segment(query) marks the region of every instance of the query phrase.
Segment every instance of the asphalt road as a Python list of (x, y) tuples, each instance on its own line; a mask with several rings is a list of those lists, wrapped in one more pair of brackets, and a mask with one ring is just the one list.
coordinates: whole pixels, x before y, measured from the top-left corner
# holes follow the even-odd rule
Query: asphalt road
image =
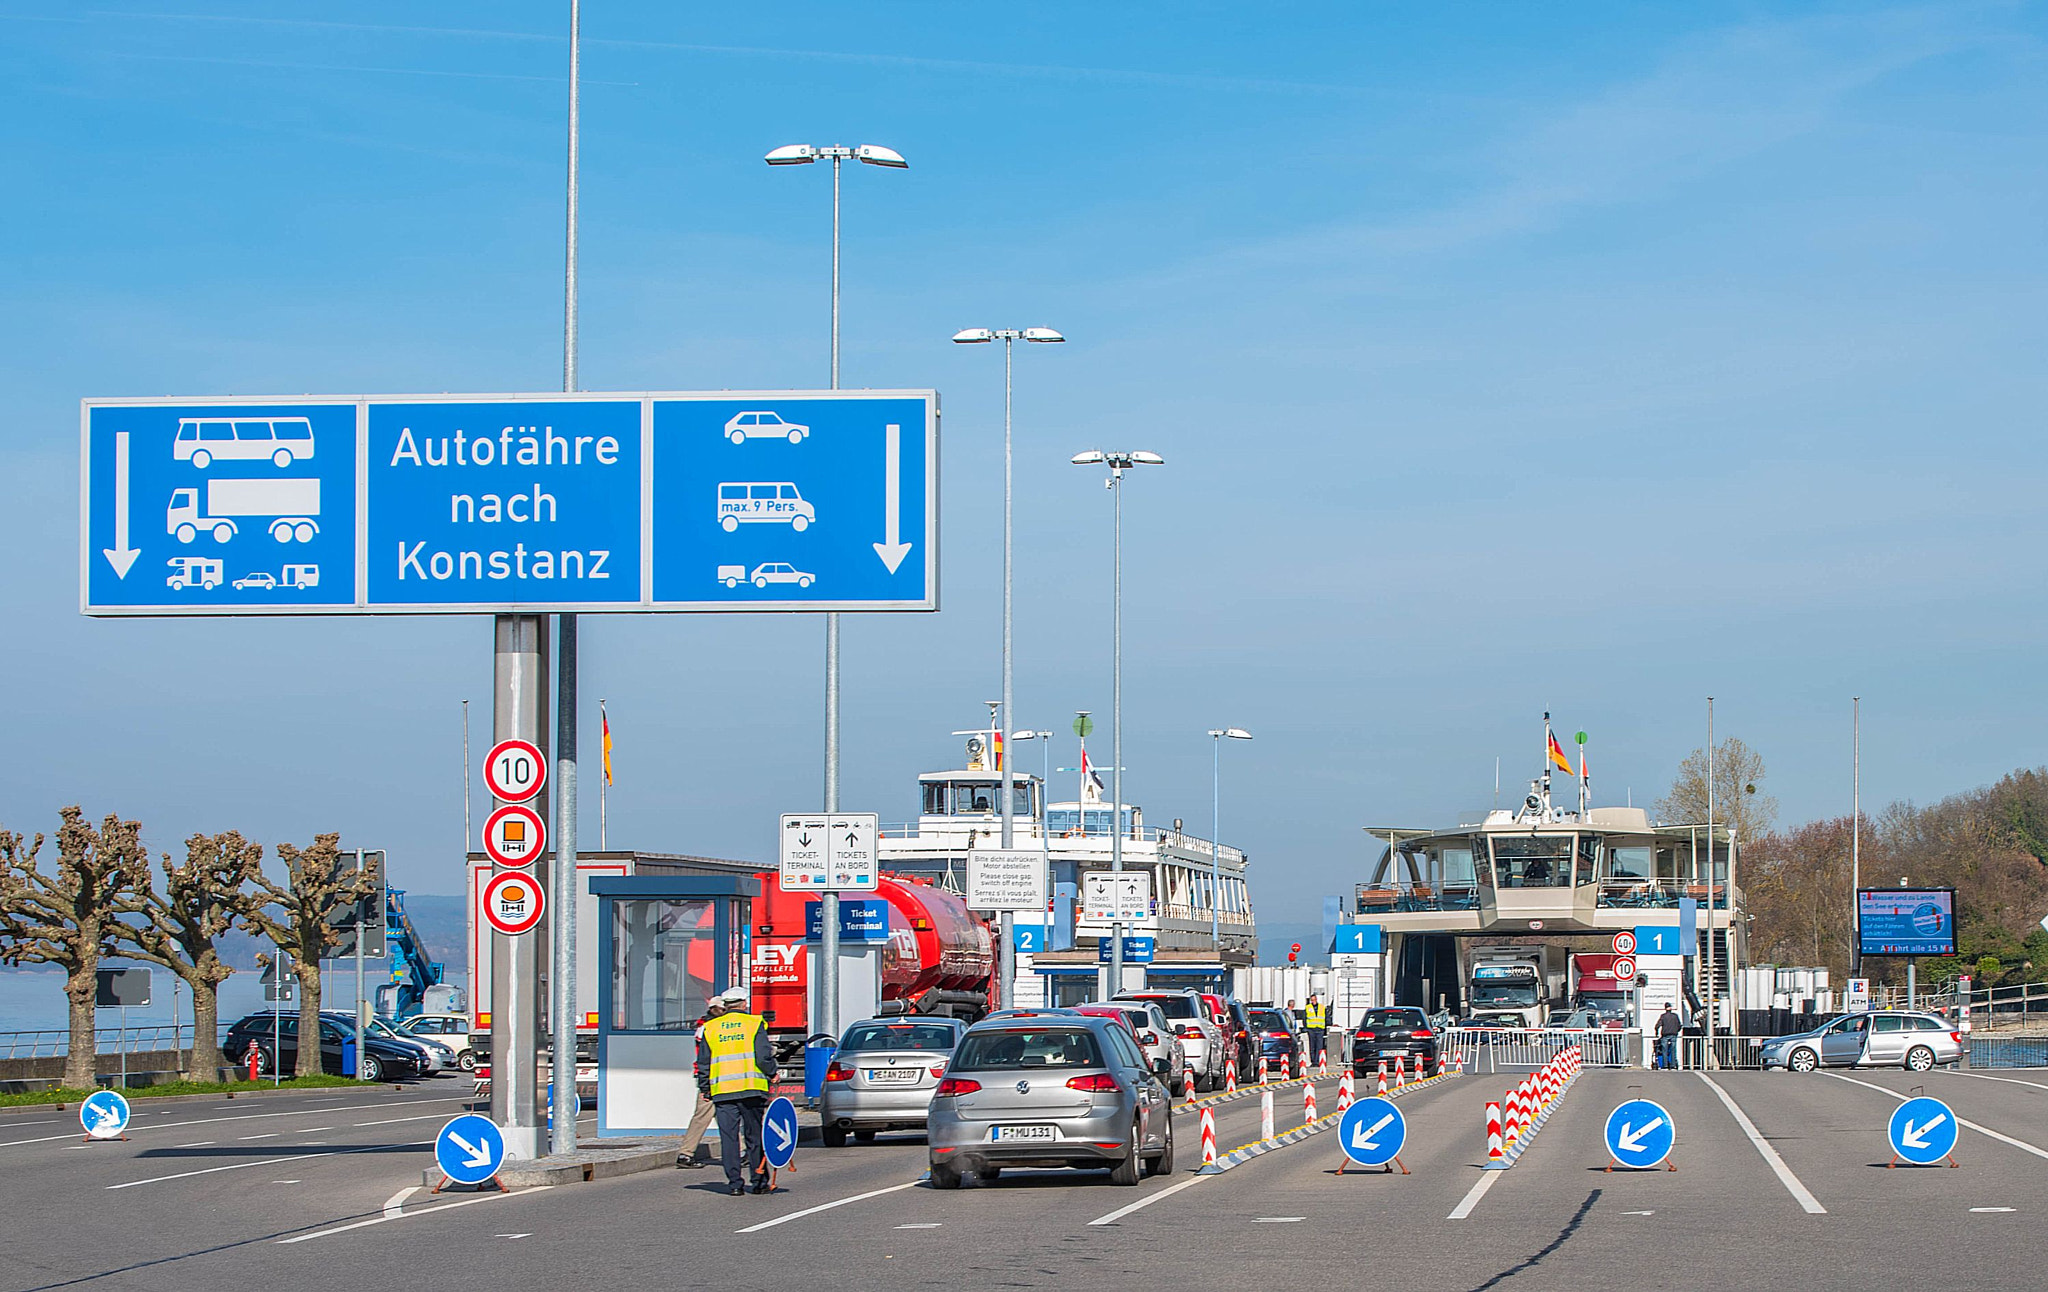
[[(1408, 1175), (1336, 1170), (1341, 1152), (1329, 1133), (1277, 1149), (1218, 1176), (1199, 1176), (1195, 1115), (1175, 1118), (1181, 1172), (1120, 1189), (1098, 1174), (1017, 1171), (949, 1193), (926, 1187), (922, 1138), (902, 1135), (834, 1151), (806, 1144), (775, 1196), (729, 1198), (718, 1170), (660, 1172), (510, 1195), (409, 1193), (429, 1159), (423, 1143), (461, 1103), (451, 1081), (390, 1092), (324, 1092), (143, 1110), (130, 1143), (79, 1145), (70, 1119), (0, 1119), (0, 1288), (479, 1288), (904, 1286), (1225, 1289), (1318, 1287), (1335, 1277), (1373, 1287), (1468, 1289), (1938, 1286), (1945, 1289), (2033, 1287), (2048, 1255), (2048, 1073), (1938, 1074), (1631, 1073), (1586, 1071), (1512, 1170), (1483, 1172), (1483, 1105), (1507, 1084), (1493, 1075), (1456, 1078), (1406, 1095)], [(1883, 1126), (1899, 1097), (1916, 1086), (1950, 1103), (1964, 1123), (1956, 1168), (1888, 1168)], [(1637, 1093), (1660, 1101), (1674, 1116), (1677, 1171), (1607, 1171), (1601, 1128), (1612, 1106)], [(1223, 1149), (1257, 1138), (1256, 1097), (1217, 1109)], [(1275, 1096), (1281, 1129), (1301, 1123), (1298, 1089)], [(1333, 1108), (1335, 1081), (1320, 1082), (1322, 1108)]]

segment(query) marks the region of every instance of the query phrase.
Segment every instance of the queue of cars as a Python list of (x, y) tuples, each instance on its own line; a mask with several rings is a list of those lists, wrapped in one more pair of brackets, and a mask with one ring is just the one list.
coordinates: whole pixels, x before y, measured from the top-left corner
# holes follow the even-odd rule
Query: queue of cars
[[(394, 1081), (434, 1075), (465, 1066), (461, 1056), (470, 1053), (466, 1017), (460, 1037), (413, 1034), (410, 1019), (396, 1027), (372, 1015), (364, 1024), (363, 1051), (359, 1058), (360, 1075), (367, 1081)], [(235, 1021), (223, 1036), (222, 1051), (229, 1061), (241, 1066), (252, 1045), (256, 1048), (258, 1073), (265, 1076), (296, 1070), (301, 1016), (295, 1011), (255, 1012)], [(322, 1010), (319, 1017), (322, 1070), (333, 1075), (344, 1075), (344, 1046), (354, 1046), (356, 1020), (349, 1012)], [(447, 1042), (459, 1040), (463, 1048), (459, 1051)]]

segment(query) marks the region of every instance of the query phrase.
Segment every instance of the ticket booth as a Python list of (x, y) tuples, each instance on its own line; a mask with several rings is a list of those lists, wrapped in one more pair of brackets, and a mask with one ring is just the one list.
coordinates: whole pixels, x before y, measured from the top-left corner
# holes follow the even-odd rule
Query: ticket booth
[(710, 998), (734, 986), (749, 986), (752, 912), (760, 884), (752, 875), (592, 877), (590, 889), (599, 902), (598, 1135), (681, 1134), (687, 1127), (697, 1095), (693, 1074), (696, 1040), (695, 1022), (703, 1017)]

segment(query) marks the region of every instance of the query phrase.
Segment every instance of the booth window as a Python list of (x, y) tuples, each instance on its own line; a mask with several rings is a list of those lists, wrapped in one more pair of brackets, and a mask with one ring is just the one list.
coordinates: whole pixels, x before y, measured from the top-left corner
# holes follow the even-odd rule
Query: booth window
[(706, 1011), (720, 957), (715, 925), (715, 901), (708, 899), (620, 899), (613, 902), (613, 1031), (687, 1031)]

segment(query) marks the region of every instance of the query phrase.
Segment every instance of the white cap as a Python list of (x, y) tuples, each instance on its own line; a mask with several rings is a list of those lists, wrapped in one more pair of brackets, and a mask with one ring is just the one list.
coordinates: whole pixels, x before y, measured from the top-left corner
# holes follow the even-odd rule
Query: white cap
[(750, 1003), (750, 994), (747, 988), (736, 987), (727, 990), (713, 998), (713, 1003), (729, 1007), (738, 1006), (744, 1006)]

